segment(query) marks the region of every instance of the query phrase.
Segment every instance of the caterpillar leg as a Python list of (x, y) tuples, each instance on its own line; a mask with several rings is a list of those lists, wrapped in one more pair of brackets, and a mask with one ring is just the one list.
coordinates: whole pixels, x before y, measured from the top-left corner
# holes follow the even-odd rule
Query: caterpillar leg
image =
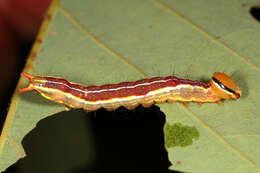
[(65, 112), (66, 111), (70, 111), (72, 109), (68, 106), (64, 105)]
[(150, 108), (153, 104), (153, 103), (149, 104), (143, 104), (141, 105), (145, 108)]
[(218, 103), (218, 105), (222, 105), (222, 101), (220, 100), (216, 103)]

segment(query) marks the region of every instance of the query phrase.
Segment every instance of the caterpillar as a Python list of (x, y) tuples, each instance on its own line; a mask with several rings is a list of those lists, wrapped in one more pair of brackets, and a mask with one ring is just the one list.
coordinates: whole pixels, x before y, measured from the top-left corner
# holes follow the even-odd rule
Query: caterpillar
[(47, 99), (60, 103), (70, 108), (82, 108), (88, 112), (97, 110), (102, 107), (110, 111), (116, 109), (121, 106), (123, 106), (130, 110), (136, 108), (140, 103), (143, 107), (147, 108), (156, 103), (173, 102), (179, 101), (182, 102), (198, 102), (202, 103), (207, 102), (219, 102), (224, 99), (237, 99), (241, 96), (242, 92), (232, 79), (226, 74), (219, 72), (215, 72), (209, 83), (205, 83), (197, 80), (183, 79), (174, 76), (162, 77), (156, 77), (140, 80), (133, 82), (124, 82), (116, 84), (108, 84), (100, 86), (85, 86), (78, 84), (69, 82), (65, 79), (48, 76), (34, 76), (24, 72), (20, 74), (27, 78), (30, 82), (28, 86), (20, 89), (20, 92), (24, 92), (34, 90)]

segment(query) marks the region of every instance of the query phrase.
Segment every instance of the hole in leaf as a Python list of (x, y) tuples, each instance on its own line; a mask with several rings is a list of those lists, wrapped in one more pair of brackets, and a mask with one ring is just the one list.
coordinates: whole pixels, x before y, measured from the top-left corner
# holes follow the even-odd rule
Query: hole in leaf
[(259, 22), (260, 22), (260, 6), (254, 6), (256, 7), (252, 7), (250, 10), (250, 14)]
[(165, 172), (169, 173), (175, 171), (169, 171), (168, 168), (170, 165), (167, 152), (164, 146), (164, 138), (163, 127), (165, 123), (165, 116), (158, 107), (153, 106), (147, 110), (140, 106), (132, 111), (120, 107), (118, 110), (109, 112), (102, 109), (95, 112), (87, 113), (81, 110), (72, 110), (68, 112), (62, 112), (44, 119), (38, 122), (36, 127), (25, 136), (22, 142), (24, 148), (27, 155), (25, 158), (21, 159), (14, 165), (8, 168), (6, 172), (17, 172), (21, 173), (26, 172), (66, 172), (73, 173), (92, 172), (90, 173), (101, 172), (127, 173), (138, 172)]

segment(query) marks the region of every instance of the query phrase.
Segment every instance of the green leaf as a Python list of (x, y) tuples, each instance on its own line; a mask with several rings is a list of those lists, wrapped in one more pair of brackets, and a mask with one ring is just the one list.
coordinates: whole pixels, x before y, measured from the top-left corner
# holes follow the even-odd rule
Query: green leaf
[[(94, 0), (83, 0), (73, 1), (65, 0), (59, 5), (58, 1), (53, 2), (27, 63), (25, 70), (34, 74), (58, 76), (65, 78), (71, 81), (88, 85), (96, 85), (136, 80), (146, 77), (171, 75), (174, 71), (175, 76), (193, 79), (210, 79), (213, 73), (217, 71), (224, 72), (232, 76), (244, 92), (240, 100), (234, 101), (225, 101), (222, 105), (214, 104), (204, 104), (200, 106), (194, 102), (187, 107), (181, 104), (160, 104), (161, 109), (166, 115), (166, 121), (169, 127), (177, 124), (179, 129), (186, 128), (192, 132), (197, 131), (199, 135), (191, 136), (188, 145), (172, 145), (171, 137), (166, 142), (169, 158), (172, 164), (170, 169), (188, 172), (242, 172), (260, 172), (260, 118), (259, 114), (260, 82), (259, 74), (260, 68), (259, 40), (260, 36), (259, 23), (250, 16), (248, 9), (259, 1), (255, 0), (248, 2), (240, 0), (222, 0), (216, 1), (196, 0), (181, 1), (173, 0), (112, 0), (108, 1)], [(0, 140), (0, 172), (25, 155), (21, 143), (24, 136), (35, 127), (39, 120), (64, 110), (62, 106), (45, 100), (35, 93), (28, 93), (20, 94), (16, 91), (13, 98)], [(179, 137), (172, 128), (165, 128), (165, 135)], [(26, 83), (23, 78), (18, 85), (19, 89)], [(186, 140), (187, 136), (181, 138)]]

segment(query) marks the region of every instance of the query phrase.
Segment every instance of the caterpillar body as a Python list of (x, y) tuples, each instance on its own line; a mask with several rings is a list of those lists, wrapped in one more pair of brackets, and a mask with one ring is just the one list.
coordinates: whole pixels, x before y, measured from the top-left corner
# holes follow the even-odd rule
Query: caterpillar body
[(157, 77), (139, 80), (134, 82), (124, 82), (116, 84), (110, 84), (99, 86), (85, 86), (78, 84), (69, 82), (65, 79), (47, 76), (34, 76), (27, 73), (23, 72), (22, 75), (31, 81), (27, 87), (20, 89), (20, 92), (35, 90), (47, 99), (63, 104), (68, 107), (73, 108), (82, 108), (87, 111), (94, 111), (102, 107), (108, 110), (114, 110), (121, 106), (123, 106), (129, 109), (133, 109), (141, 103), (144, 107), (149, 107), (155, 103), (174, 102), (178, 101), (183, 102), (210, 102), (212, 103), (221, 101), (223, 99), (237, 99), (241, 96), (242, 92), (232, 79), (224, 73), (218, 72), (215, 73), (209, 83), (194, 80), (178, 78), (174, 76), (162, 77)]

